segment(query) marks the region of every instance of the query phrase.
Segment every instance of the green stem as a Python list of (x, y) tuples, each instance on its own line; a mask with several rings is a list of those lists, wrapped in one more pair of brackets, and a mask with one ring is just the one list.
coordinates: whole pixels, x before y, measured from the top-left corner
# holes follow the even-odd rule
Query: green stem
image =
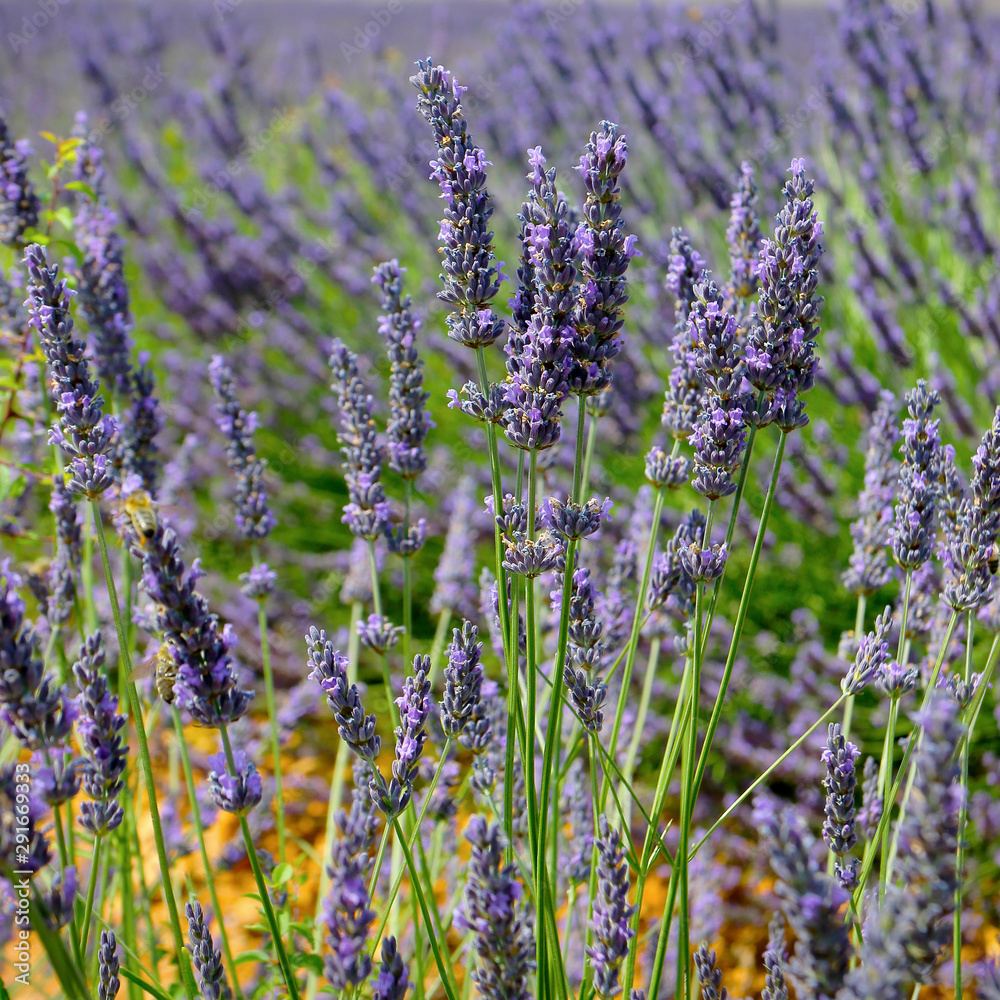
[[(719, 690), (708, 725), (694, 780), (694, 794), (697, 799), (707, 765), (708, 757), (721, 716), (736, 660), (739, 646), (749, 607), (752, 589), (774, 500), (787, 437), (787, 432), (781, 432), (769, 483), (753, 548)], [(710, 627), (710, 620), (705, 631)]]
[[(402, 642), (404, 662), (408, 665), (412, 662), (412, 578), (410, 560), (410, 556), (406, 555), (402, 557), (404, 582), (403, 591), (403, 617), (404, 633)], [(407, 478), (404, 482), (404, 509), (403, 538), (408, 537), (410, 522), (410, 512), (413, 481)]]
[[(270, 931), (285, 983), (292, 1000), (299, 1000), (298, 987), (284, 945), (251, 833), (245, 815), (240, 815), (239, 820), (247, 854), (251, 864), (261, 903)], [(227, 728), (224, 724), (219, 729), (229, 770), (234, 777), (238, 774)]]
[[(953, 957), (955, 992), (955, 1000), (962, 1000), (962, 909), (964, 889), (965, 832), (968, 814), (969, 769), (972, 738), (972, 731), (970, 726), (961, 751), (961, 795), (957, 838), (956, 865), (955, 908), (953, 922)], [(967, 630), (964, 681), (967, 685), (971, 683), (972, 671), (972, 657), (974, 637), (974, 615), (971, 610), (967, 612), (966, 625)]]
[(195, 987), (181, 930), (156, 796), (155, 784), (143, 716), (135, 684), (131, 679), (132, 671), (131, 658), (109, 559), (106, 539), (98, 500), (94, 498), (91, 502), (94, 523), (100, 549), (108, 593), (116, 628), (130, 709), (135, 724), (143, 775), (161, 876), (161, 889), (168, 911), (180, 973), (189, 1000), (195, 1000)]
[(97, 833), (95, 836), (89, 880), (88, 891), (80, 934), (81, 934), (79, 952), (81, 959), (85, 960), (91, 920), (92, 918), (100, 855), (100, 850), (103, 839), (103, 833)]
[(597, 436), (597, 429), (598, 419), (595, 415), (590, 422), (587, 437), (586, 452), (581, 483), (580, 496), (585, 495), (589, 488), (591, 470)]
[[(624, 712), (630, 691), (631, 680), (642, 622), (642, 611), (645, 605), (664, 501), (664, 490), (658, 489), (656, 491), (642, 578), (637, 592), (632, 625), (613, 728), (608, 748), (612, 756), (616, 753)], [(602, 800), (602, 809), (606, 799), (607, 785)]]
[(206, 883), (215, 913), (222, 942), (222, 949), (229, 969), (231, 981), (238, 998), (242, 998), (237, 969), (232, 952), (223, 916), (225, 912), (219, 900), (213, 871), (206, 845), (192, 768), (181, 716), (176, 704), (172, 704), (171, 709), (174, 728), (180, 753), (190, 807), (191, 820), (196, 833), (206, 879)]
[[(258, 601), (258, 620), (265, 687), (265, 697), (268, 716), (273, 764), (276, 810), (276, 822), (280, 863), (286, 863), (285, 807), (284, 803), (280, 747), (273, 671), (271, 662), (265, 601)], [(255, 565), (260, 565), (259, 548), (255, 545), (253, 551), (253, 561)]]

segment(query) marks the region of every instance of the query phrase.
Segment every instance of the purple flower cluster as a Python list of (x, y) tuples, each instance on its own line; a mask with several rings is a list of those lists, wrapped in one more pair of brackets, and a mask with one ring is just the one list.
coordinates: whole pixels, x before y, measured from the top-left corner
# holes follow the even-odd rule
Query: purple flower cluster
[(423, 440), (434, 425), (425, 409), (429, 394), (423, 387), (423, 366), (414, 343), (421, 326), (420, 318), (411, 311), (411, 296), (402, 294), (402, 279), (405, 269), (394, 259), (376, 266), (373, 281), (382, 292), (382, 314), (379, 320), (379, 333), (385, 339), (390, 365), (389, 393), (390, 417), (387, 427), (389, 468), (406, 480), (413, 480), (425, 470), (427, 463)]
[(828, 772), (822, 783), (826, 793), (824, 813), (823, 837), (831, 851), (837, 856), (836, 875), (842, 887), (849, 890), (856, 884), (856, 860), (843, 868), (842, 863), (857, 841), (856, 824), (855, 795), (857, 783), (855, 769), (860, 750), (856, 745), (846, 740), (841, 731), (840, 724), (830, 724), (827, 744), (822, 753), (821, 758)]
[(184, 907), (188, 923), (188, 947), (198, 979), (198, 983), (204, 1000), (224, 1000), (231, 995), (227, 982), (220, 951), (215, 948), (208, 922), (199, 902), (195, 900)]
[(213, 802), (220, 810), (238, 816), (244, 816), (255, 808), (261, 801), (263, 792), (261, 779), (256, 767), (243, 750), (234, 750), (233, 755), (234, 774), (230, 772), (226, 755), (221, 751), (208, 759), (210, 770), (208, 774), (209, 789)]
[(59, 414), (58, 423), (50, 430), (50, 438), (69, 458), (67, 489), (72, 494), (83, 494), (92, 499), (100, 496), (114, 481), (114, 471), (111, 459), (113, 440), (118, 430), (114, 418), (104, 414), (104, 400), (100, 393), (100, 384), (90, 378), (85, 345), (74, 337), (69, 305), (71, 294), (64, 279), (58, 279), (58, 264), (48, 268), (45, 248), (37, 243), (26, 248), (24, 260), (29, 276), (27, 305), (32, 327), (37, 331), (49, 368), (52, 396)]
[(522, 901), (523, 888), (513, 875), (510, 867), (503, 865), (504, 845), (500, 828), (477, 815), (471, 818), (464, 834), (472, 849), (463, 901), (455, 915), (455, 926), (473, 932), (478, 965), (471, 975), (481, 996), (486, 1000), (529, 1000), (528, 977), (533, 967), (534, 945), (531, 926)]
[(629, 942), (635, 934), (629, 923), (635, 908), (628, 903), (629, 882), (628, 868), (621, 842), (621, 832), (610, 828), (606, 817), (602, 815), (599, 823), (597, 885), (590, 925), (594, 943), (586, 949), (594, 971), (594, 986), (596, 994), (604, 1000), (610, 1000), (620, 992), (619, 971), (628, 954)]
[(464, 619), (461, 629), (453, 629), (453, 639), (448, 652), (448, 663), (444, 670), (445, 688), (441, 709), (441, 723), (445, 735), (452, 738), (460, 737), (475, 715), (480, 702), (484, 675), (481, 663), (482, 643), (478, 641), (478, 628)]
[(817, 266), (823, 250), (819, 240), (824, 232), (813, 206), (814, 181), (806, 179), (804, 161), (795, 159), (790, 168), (791, 177), (784, 186), (785, 202), (777, 216), (774, 238), (762, 240), (757, 270), (760, 286), (755, 320), (748, 330), (746, 352), (747, 380), (765, 397), (764, 409), (754, 409), (747, 414), (749, 420), (761, 425), (774, 421), (785, 432), (804, 425), (808, 421), (800, 395), (813, 387), (817, 361), (814, 351), (819, 330), (819, 312), (823, 299), (816, 294), (818, 279)]
[(21, 242), (27, 230), (38, 227), (40, 203), (28, 176), (26, 161), (33, 151), (27, 140), (12, 142), (6, 121), (0, 115), (0, 243), (15, 246)]
[(726, 289), (726, 296), (740, 326), (745, 326), (749, 320), (759, 283), (756, 266), (758, 258), (761, 236), (757, 207), (758, 203), (757, 185), (753, 168), (749, 163), (743, 161), (737, 188), (732, 197), (730, 220), (726, 235), (730, 264), (730, 279)]
[(122, 527), (131, 551), (143, 563), (142, 586), (155, 605), (154, 627), (166, 643), (177, 670), (174, 692), (176, 704), (202, 726), (219, 727), (240, 719), (248, 709), (254, 692), (240, 688), (235, 666), (230, 653), (237, 640), (229, 625), (220, 628), (218, 617), (209, 611), (208, 601), (194, 588), (202, 573), (197, 559), (189, 572), (181, 556), (179, 540), (173, 529), (158, 520), (154, 537), (139, 539), (129, 525)]
[(267, 493), (263, 481), (267, 463), (257, 456), (253, 436), (258, 425), (257, 414), (243, 409), (236, 395), (233, 374), (221, 355), (214, 355), (209, 366), (209, 375), (217, 397), (217, 425), (227, 439), (227, 456), (230, 467), (237, 476), (234, 523), (244, 537), (256, 541), (266, 538), (274, 527), (275, 519), (268, 505)]
[(413, 662), (413, 673), (405, 678), (402, 694), (394, 700), (399, 712), (400, 724), (395, 730), (396, 745), (390, 780), (386, 783), (380, 772), (374, 769), (372, 788), (372, 798), (389, 819), (399, 815), (408, 805), (412, 797), (414, 782), (418, 774), (420, 758), (428, 736), (425, 728), (432, 704), (430, 696), (431, 686), (427, 675), (430, 669), (430, 657), (417, 655)]
[(109, 692), (105, 670), (105, 653), (101, 633), (96, 632), (86, 639), (73, 666), (73, 674), (80, 692), (76, 700), (78, 715), (76, 728), (81, 750), (84, 755), (82, 770), (83, 790), (92, 801), (83, 803), (80, 808), (80, 824), (92, 834), (105, 834), (117, 828), (122, 823), (123, 813), (119, 798), (124, 786), (124, 776), (127, 760), (127, 744), (123, 731), (127, 720), (118, 712), (118, 698)]
[(897, 401), (891, 392), (883, 391), (877, 408), (871, 418), (865, 462), (864, 486), (858, 498), (858, 517), (852, 524), (850, 530), (854, 549), (843, 577), (844, 584), (852, 593), (869, 595), (891, 580), (892, 569), (888, 558), (898, 467), (894, 455), (899, 436), (897, 425)]
[[(600, 676), (605, 646), (604, 627), (595, 614), (595, 589), (590, 578), (590, 570), (579, 566), (573, 574), (568, 627), (568, 642), (564, 675), (564, 681), (575, 711), (584, 727), (590, 732), (599, 733), (603, 726), (604, 716), (602, 708), (607, 695), (607, 686)], [(561, 609), (562, 589), (552, 593), (554, 612)]]
[(454, 309), (447, 319), (448, 335), (457, 342), (471, 348), (479, 348), (493, 343), (503, 333), (504, 323), (494, 312), (491, 304), (499, 289), (503, 276), (494, 260), (493, 233), (487, 228), (494, 209), (492, 198), (486, 188), (486, 167), (490, 165), (483, 150), (471, 141), (460, 99), (465, 90), (443, 66), (434, 66), (429, 58), (417, 62), (419, 72), (409, 79), (420, 92), (417, 108), (432, 127), (439, 158), (430, 161), (432, 179), (439, 182), (446, 206), (440, 232), (444, 272), (441, 276), (445, 288), (437, 295)]
[(377, 432), (372, 414), (373, 399), (366, 391), (358, 373), (356, 356), (339, 340), (334, 340), (329, 364), (334, 375), (333, 389), (340, 399), (341, 429), (339, 434), (350, 501), (344, 509), (343, 520), (355, 536), (372, 541), (384, 534), (389, 522), (390, 507), (380, 481), (383, 450), (377, 439)]

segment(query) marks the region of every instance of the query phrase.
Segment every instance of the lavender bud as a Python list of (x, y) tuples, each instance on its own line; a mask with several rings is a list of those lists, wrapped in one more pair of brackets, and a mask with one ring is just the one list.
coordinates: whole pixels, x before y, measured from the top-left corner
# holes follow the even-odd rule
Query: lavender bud
[(262, 794), (262, 782), (254, 764), (248, 760), (245, 751), (237, 750), (232, 754), (236, 773), (232, 775), (228, 773), (226, 754), (220, 752), (209, 758), (208, 762), (211, 768), (208, 775), (210, 791), (214, 803), (221, 810), (239, 816), (245, 815), (261, 802)]
[(109, 930), (102, 930), (98, 952), (99, 971), (98, 1000), (115, 1000), (120, 988), (120, 980), (118, 975), (120, 966), (117, 954), (117, 941), (114, 932)]
[(857, 839), (855, 828), (855, 796), (856, 784), (855, 765), (860, 753), (858, 747), (845, 739), (841, 732), (840, 724), (830, 724), (827, 744), (820, 757), (828, 770), (822, 785), (826, 791), (825, 816), (823, 836), (831, 851), (839, 857), (846, 855), (853, 847)]
[(714, 950), (709, 948), (707, 942), (703, 942), (694, 955), (694, 960), (703, 1000), (728, 1000), (728, 991), (721, 987), (722, 971), (716, 967), (716, 954)]
[(395, 936), (386, 936), (381, 942), (381, 961), (378, 975), (372, 982), (372, 1000), (403, 1000), (410, 985), (406, 966), (398, 952)]
[(645, 477), (656, 488), (676, 489), (686, 484), (690, 474), (691, 462), (687, 457), (680, 455), (670, 455), (658, 446), (654, 446), (647, 454), (645, 460)]
[(758, 196), (753, 167), (743, 161), (737, 188), (732, 197), (730, 220), (726, 235), (730, 264), (730, 279), (725, 292), (741, 325), (749, 315), (759, 284), (756, 270), (761, 234), (757, 210)]
[(603, 502), (593, 498), (580, 505), (568, 499), (563, 501), (551, 496), (545, 500), (542, 506), (542, 522), (566, 540), (579, 540), (592, 535), (598, 531), (603, 521), (611, 521), (610, 510), (613, 505), (611, 499), (606, 497)]
[(0, 242), (13, 246), (17, 245), (29, 229), (34, 229), (38, 226), (40, 203), (28, 176), (26, 160), (34, 152), (27, 140), (11, 141), (6, 121), (0, 116)]
[(358, 620), (357, 631), (363, 645), (378, 654), (382, 654), (397, 645), (405, 629), (400, 626), (394, 626), (387, 618), (372, 613), (367, 619)]
[(269, 568), (268, 563), (262, 563), (251, 568), (249, 572), (240, 574), (239, 579), (241, 586), (241, 592), (250, 599), (264, 602), (274, 591), (277, 580), (277, 574)]
[(478, 629), (468, 621), (463, 620), (462, 629), (453, 629), (453, 640), (449, 649), (448, 664), (445, 668), (445, 691), (441, 709), (441, 722), (446, 736), (456, 738), (460, 736), (471, 719), (480, 700), (484, 673), (480, 662), (482, 643), (478, 641)]
[(622, 847), (620, 832), (609, 827), (606, 817), (602, 815), (599, 823), (598, 854), (598, 893), (593, 905), (593, 911), (590, 923), (594, 944), (586, 949), (594, 970), (594, 987), (597, 995), (606, 1000), (620, 994), (619, 971), (628, 954), (629, 942), (635, 934), (629, 923), (635, 908), (627, 903), (629, 887), (628, 867)]
[(765, 986), (762, 992), (762, 1000), (788, 1000), (789, 991), (784, 972), (784, 966), (787, 960), (783, 923), (780, 917), (776, 915), (772, 918), (769, 928), (769, 939), (763, 958), (766, 971)]
[(879, 676), (884, 666), (889, 660), (889, 653), (887, 637), (892, 621), (892, 609), (887, 606), (882, 614), (876, 618), (875, 629), (862, 638), (859, 644), (855, 660), (841, 684), (845, 694), (852, 695), (859, 693), (875, 678)]
[(221, 952), (214, 947), (213, 939), (200, 903), (196, 900), (185, 905), (185, 912), (188, 922), (188, 947), (204, 1000), (229, 1000), (231, 995), (222, 961)]

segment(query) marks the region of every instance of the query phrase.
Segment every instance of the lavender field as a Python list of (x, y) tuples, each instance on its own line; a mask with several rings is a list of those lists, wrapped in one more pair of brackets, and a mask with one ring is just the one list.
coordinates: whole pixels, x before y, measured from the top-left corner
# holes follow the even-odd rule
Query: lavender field
[(986, 0), (677, 3), (196, 0), (9, 0), (0, 18), (0, 999), (483, 1000), (913, 1000), (946, 997), (1000, 1000), (1000, 162), (1000, 13)]

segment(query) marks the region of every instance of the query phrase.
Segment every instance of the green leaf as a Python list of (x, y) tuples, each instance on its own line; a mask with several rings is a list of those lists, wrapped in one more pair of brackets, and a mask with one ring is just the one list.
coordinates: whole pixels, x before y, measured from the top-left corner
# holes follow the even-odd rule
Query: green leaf
[(291, 956), (291, 964), (296, 968), (303, 968), (319, 976), (323, 974), (323, 960), (320, 955), (297, 953)]
[(42, 245), (46, 245), (51, 241), (49, 236), (43, 232), (29, 227), (25, 231), (22, 237), (24, 244), (37, 243)]
[(53, 217), (68, 230), (73, 230), (73, 218), (72, 213), (68, 206), (62, 206), (53, 213)]
[(258, 949), (242, 953), (234, 959), (234, 964), (238, 966), (244, 964), (251, 962), (271, 963), (273, 959), (270, 952)]
[(144, 992), (161, 1000), (172, 1000), (171, 996), (159, 987), (147, 981), (133, 971), (122, 965), (119, 969), (119, 975), (130, 980), (140, 987)]
[(64, 190), (79, 191), (88, 195), (92, 200), (97, 201), (97, 194), (90, 185), (82, 181), (70, 181), (64, 185)]
[(294, 869), (289, 863), (282, 863), (275, 866), (271, 875), (271, 883), (276, 886), (281, 885), (289, 881), (294, 874)]

